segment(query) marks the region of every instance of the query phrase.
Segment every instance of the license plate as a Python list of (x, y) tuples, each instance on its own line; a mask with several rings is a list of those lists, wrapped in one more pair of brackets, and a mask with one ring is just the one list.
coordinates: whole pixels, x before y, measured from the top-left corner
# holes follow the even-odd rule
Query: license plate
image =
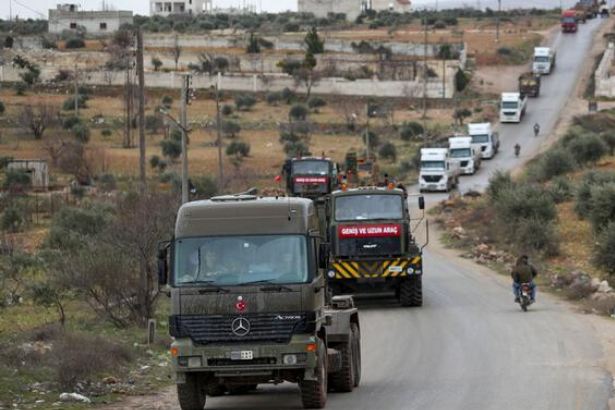
[(253, 351), (247, 350), (243, 350), (245, 351), (232, 351), (231, 354), (231, 360), (252, 360), (253, 358)]
[(428, 189), (430, 190), (434, 190), (436, 189), (436, 185), (428, 185)]

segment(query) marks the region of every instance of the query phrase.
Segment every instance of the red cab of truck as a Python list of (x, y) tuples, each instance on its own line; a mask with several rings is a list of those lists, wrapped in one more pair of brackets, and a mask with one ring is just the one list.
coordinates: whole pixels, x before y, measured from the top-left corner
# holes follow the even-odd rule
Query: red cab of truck
[(576, 32), (578, 27), (576, 15), (577, 14), (575, 10), (566, 10), (562, 12), (561, 23), (561, 27), (563, 32)]

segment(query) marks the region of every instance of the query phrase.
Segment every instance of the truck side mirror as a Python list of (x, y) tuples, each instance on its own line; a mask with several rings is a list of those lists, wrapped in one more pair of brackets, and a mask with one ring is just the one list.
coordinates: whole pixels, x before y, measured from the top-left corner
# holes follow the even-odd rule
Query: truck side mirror
[(423, 196), (419, 196), (418, 199), (418, 205), (420, 210), (424, 210), (425, 208), (425, 201)]
[(158, 245), (157, 258), (158, 276), (158, 280), (159, 286), (165, 286), (168, 282), (168, 269), (167, 254), (167, 250), (171, 242), (160, 242)]
[(330, 245), (329, 243), (321, 243), (319, 246), (318, 260), (319, 268), (322, 269), (326, 269), (328, 266), (329, 259)]

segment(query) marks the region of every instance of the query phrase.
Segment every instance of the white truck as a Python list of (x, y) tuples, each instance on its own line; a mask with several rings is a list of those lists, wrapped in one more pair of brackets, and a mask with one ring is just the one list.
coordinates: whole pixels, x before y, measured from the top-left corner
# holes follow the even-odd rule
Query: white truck
[(535, 47), (532, 68), (532, 72), (540, 74), (548, 74), (555, 68), (556, 58), (556, 53), (548, 47)]
[(498, 133), (493, 131), (490, 123), (470, 123), (468, 126), (468, 132), (472, 140), (472, 144), (476, 146), (480, 149), (482, 159), (489, 159), (493, 158), (499, 149), (500, 142)]
[(421, 148), (421, 158), (419, 180), (419, 186), (420, 192), (431, 191), (443, 191), (448, 192), (453, 188), (458, 187), (460, 171), (458, 162), (450, 160), (449, 151), (447, 148)]
[(472, 138), (467, 136), (462, 137), (453, 137), (449, 138), (449, 153), (451, 160), (458, 162), (461, 170), (461, 174), (473, 174), (481, 167), (481, 150), (472, 144)]
[(501, 94), (500, 109), (500, 122), (504, 123), (507, 122), (519, 123), (524, 116), (528, 97), (516, 92), (506, 92)]

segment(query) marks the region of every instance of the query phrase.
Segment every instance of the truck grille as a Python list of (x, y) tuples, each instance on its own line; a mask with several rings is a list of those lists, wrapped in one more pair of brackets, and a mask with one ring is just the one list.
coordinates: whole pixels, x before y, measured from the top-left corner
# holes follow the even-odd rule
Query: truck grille
[(460, 164), (461, 167), (465, 167), (468, 166), (469, 162), (470, 161), (461, 161)]
[(439, 182), (442, 178), (442, 176), (440, 175), (423, 175), (422, 177), (425, 182), (431, 183), (435, 183)]
[(277, 360), (274, 358), (257, 358), (250, 360), (242, 360), (220, 359), (212, 359), (207, 360), (209, 366), (233, 366), (242, 365), (240, 366), (250, 365), (254, 366), (261, 365), (275, 365)]
[(401, 237), (373, 237), (371, 238), (363, 238), (343, 239), (339, 240), (339, 251), (336, 256), (344, 257), (357, 256), (377, 256), (398, 255), (402, 254), (401, 243)]
[(169, 332), (171, 336), (178, 338), (185, 338), (190, 337), (194, 343), (202, 345), (255, 342), (276, 343), (288, 343), (294, 333), (308, 333), (314, 331), (315, 325), (315, 314), (284, 312), (285, 313), (249, 314), (240, 316), (250, 321), (250, 331), (244, 336), (239, 336), (232, 332), (232, 322), (241, 315), (183, 315), (171, 316), (169, 322)]

